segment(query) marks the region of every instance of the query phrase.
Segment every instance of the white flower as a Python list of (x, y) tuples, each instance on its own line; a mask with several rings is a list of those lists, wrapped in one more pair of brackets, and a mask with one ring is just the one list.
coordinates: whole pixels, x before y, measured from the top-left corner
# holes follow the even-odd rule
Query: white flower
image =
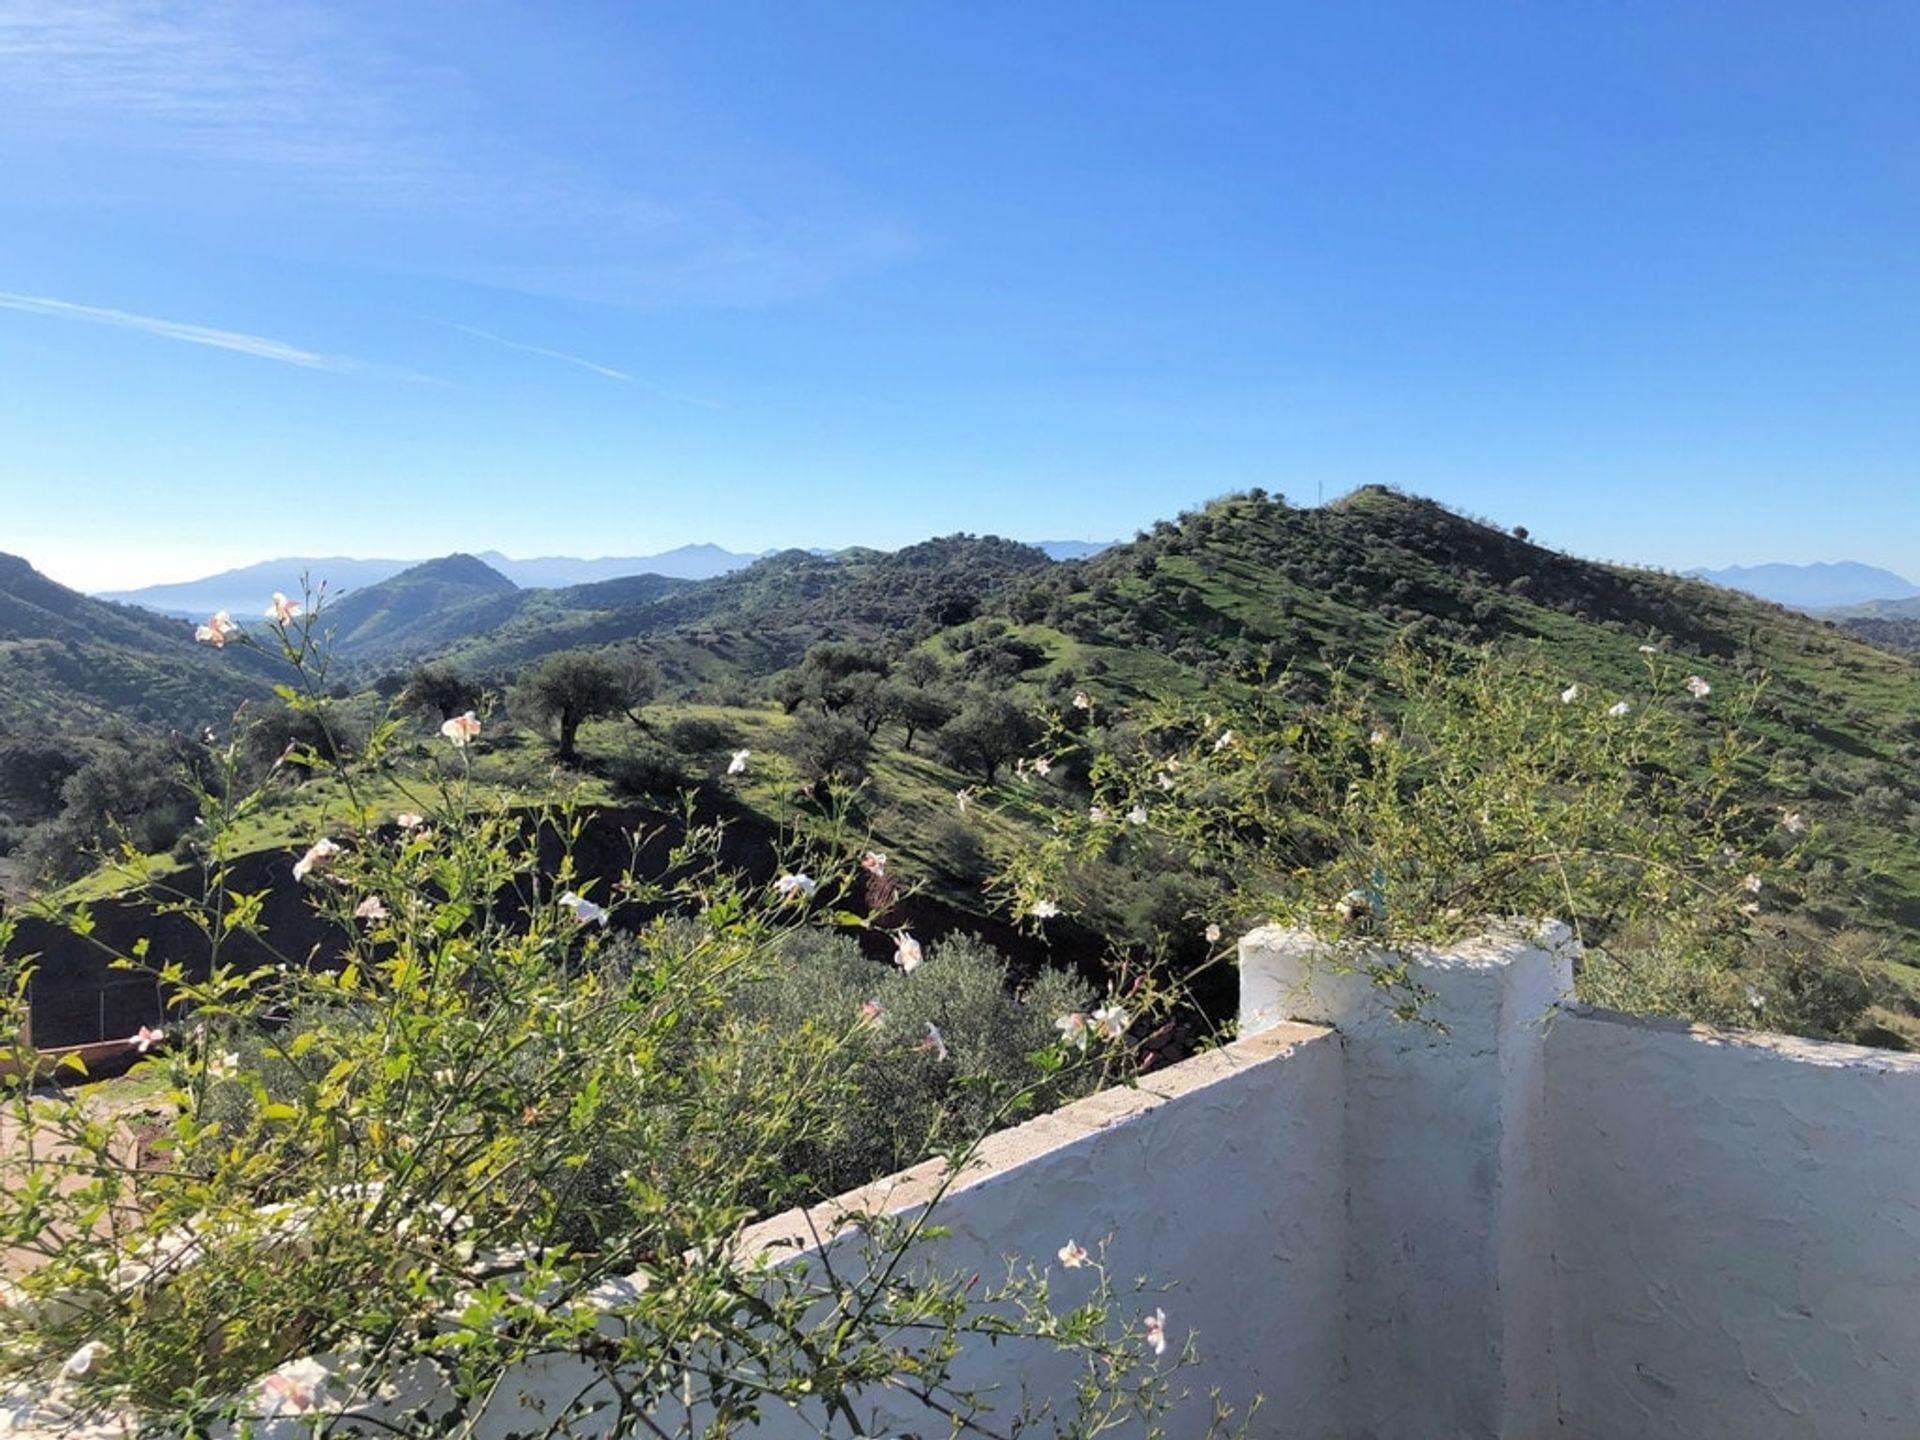
[(1032, 773), (1039, 777), (1044, 778), (1051, 774), (1052, 764), (1051, 760), (1045, 757), (1038, 757), (1031, 762)]
[(269, 1418), (283, 1414), (299, 1415), (313, 1411), (319, 1403), (322, 1392), (330, 1377), (330, 1372), (316, 1360), (306, 1358), (281, 1366), (261, 1383), (259, 1395), (265, 1416)]
[(1745, 988), (1745, 996), (1747, 1003), (1751, 1009), (1757, 1012), (1763, 1009), (1766, 1003), (1766, 997), (1750, 983)]
[(482, 725), (474, 710), (468, 710), (461, 715), (445, 721), (440, 728), (440, 733), (448, 739), (456, 748), (464, 747), (481, 733)]
[(1146, 824), (1148, 817), (1146, 809), (1143, 805), (1136, 804), (1133, 808), (1128, 811), (1125, 818), (1129, 825), (1138, 826)]
[(324, 836), (312, 845), (293, 867), (293, 875), (296, 881), (304, 880), (309, 873), (324, 871), (332, 858), (341, 852), (341, 847)]
[(1049, 899), (1043, 899), (1034, 902), (1031, 906), (1029, 912), (1032, 916), (1043, 920), (1057, 917), (1061, 912), (1060, 908), (1057, 903)]
[(862, 870), (879, 877), (884, 877), (887, 872), (888, 858), (883, 852), (867, 851), (860, 862)]
[(927, 1040), (922, 1042), (921, 1049), (932, 1051), (938, 1060), (944, 1062), (949, 1059), (949, 1052), (942, 1033), (932, 1021), (926, 1022)]
[(1750, 894), (1759, 895), (1765, 887), (1759, 875), (1750, 873), (1742, 880), (1743, 888)]
[(207, 1067), (209, 1075), (215, 1077), (224, 1077), (236, 1072), (240, 1063), (240, 1056), (238, 1051), (226, 1051), (209, 1058)]
[(425, 824), (425, 818), (417, 813), (409, 812), (402, 812), (395, 817), (395, 824), (404, 831), (414, 830)]
[(375, 921), (389, 919), (389, 913), (379, 895), (371, 895), (362, 900), (354, 911), (354, 918)]
[(1093, 703), (1087, 692), (1083, 690), (1077, 690), (1072, 698), (1072, 708), (1083, 711), (1090, 711)]
[(1164, 1310), (1157, 1308), (1153, 1316), (1147, 1317), (1143, 1323), (1145, 1342), (1156, 1356), (1164, 1355), (1166, 1349), (1165, 1322), (1166, 1318)]
[(1639, 653), (1651, 655), (1659, 653), (1657, 646), (1649, 643), (1643, 643), (1638, 648)]
[(89, 1372), (95, 1362), (105, 1351), (107, 1347), (102, 1341), (95, 1340), (83, 1344), (66, 1359), (61, 1368), (64, 1375), (71, 1377), (79, 1377)]
[(1210, 943), (1218, 943), (1223, 935), (1219, 923), (1208, 923), (1205, 932), (1205, 939)]
[(607, 908), (589, 901), (570, 890), (561, 895), (557, 902), (560, 908), (570, 911), (578, 924), (599, 923), (604, 929), (610, 918)]
[(1214, 742), (1212, 749), (1215, 753), (1220, 752), (1234, 743), (1234, 732), (1230, 729), (1225, 729)]
[(1689, 676), (1684, 683), (1687, 690), (1696, 698), (1704, 698), (1711, 693), (1711, 685), (1698, 674)]
[(1089, 806), (1088, 817), (1089, 821), (1096, 824), (1104, 821), (1107, 815), (1104, 807), (1097, 805)]
[(289, 623), (299, 616), (302, 608), (299, 602), (292, 601), (280, 592), (273, 592), (272, 602), (264, 614), (266, 618), (282, 625)]
[(1562, 704), (1573, 704), (1578, 700), (1581, 694), (1581, 687), (1576, 683), (1570, 685), (1560, 693), (1560, 699)]
[(1064, 1268), (1080, 1268), (1088, 1264), (1088, 1251), (1070, 1239), (1057, 1253), (1058, 1259)]
[(790, 872), (780, 876), (773, 883), (773, 891), (783, 899), (791, 899), (797, 895), (810, 898), (817, 892), (817, 884), (810, 876), (800, 872)]
[(960, 814), (965, 815), (973, 799), (973, 791), (968, 788), (963, 788), (953, 793)]
[(731, 776), (745, 774), (752, 751), (743, 748), (733, 752), (726, 773)]
[(1094, 1032), (1103, 1039), (1118, 1040), (1123, 1036), (1131, 1022), (1131, 1018), (1123, 1008), (1116, 1004), (1096, 1009), (1089, 1018)]
[(1156, 775), (1155, 784), (1163, 791), (1170, 792), (1176, 787), (1174, 777), (1165, 770)]
[(1384, 727), (1376, 727), (1370, 732), (1369, 743), (1373, 746), (1377, 747), (1387, 745), (1391, 738), (1390, 732)]
[(1608, 708), (1606, 713), (1612, 718), (1623, 718), (1629, 714), (1632, 708), (1629, 702), (1622, 700), (1616, 702)]
[(1086, 1050), (1090, 1033), (1086, 1015), (1076, 1011), (1058, 1017), (1054, 1022), (1055, 1028), (1060, 1031), (1063, 1041), (1082, 1051)]
[(132, 1038), (133, 1046), (137, 1053), (144, 1055), (165, 1039), (165, 1030), (142, 1025)]
[(921, 944), (908, 931), (902, 931), (896, 938), (896, 948), (894, 961), (905, 973), (912, 973), (923, 961), (923, 950)]
[(195, 638), (197, 642), (209, 644), (217, 648), (223, 647), (229, 638), (241, 628), (233, 621), (227, 611), (222, 610), (215, 613), (207, 624), (196, 627)]
[(1783, 814), (1781, 825), (1791, 834), (1802, 834), (1806, 828), (1806, 822), (1801, 814), (1796, 811), (1788, 811)]

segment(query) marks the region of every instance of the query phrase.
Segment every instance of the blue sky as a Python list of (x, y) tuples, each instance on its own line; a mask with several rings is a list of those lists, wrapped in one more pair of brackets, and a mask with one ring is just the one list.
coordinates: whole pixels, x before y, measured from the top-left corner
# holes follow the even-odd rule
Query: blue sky
[(681, 543), (890, 546), (960, 529), (1041, 538), (1114, 538), (1215, 494), (1259, 484), (1303, 500), (1388, 481), (1587, 555), (1667, 565), (1856, 558), (1920, 576), (1920, 10), (1907, 3), (1091, 4), (271, 4), (11, 0), (0, 29), (0, 545), (83, 587), (133, 586), (282, 554), (642, 553)]

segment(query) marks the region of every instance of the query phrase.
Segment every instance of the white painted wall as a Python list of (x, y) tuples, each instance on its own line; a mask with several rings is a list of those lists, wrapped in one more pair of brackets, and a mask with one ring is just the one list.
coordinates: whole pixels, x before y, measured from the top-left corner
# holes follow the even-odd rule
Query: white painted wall
[(1572, 987), (1570, 938), (1563, 926), (1524, 926), (1443, 952), (1408, 954), (1421, 995), (1415, 1023), (1393, 1015), (1398, 995), (1377, 985), (1371, 969), (1402, 957), (1337, 955), (1307, 933), (1274, 928), (1258, 930), (1241, 940), (1242, 1028), (1250, 1030), (1280, 1014), (1334, 1026), (1345, 1040), (1348, 1068), (1344, 1126), (1350, 1187), (1348, 1285), (1344, 1306), (1348, 1370), (1344, 1434), (1376, 1440), (1517, 1440), (1550, 1433), (1556, 1416), (1547, 1286), (1551, 1248), (1542, 1118), (1546, 1092), (1542, 1058), (1548, 1021)]
[[(1201, 1362), (1176, 1377), (1193, 1397), (1176, 1411), (1168, 1432), (1176, 1440), (1205, 1434), (1211, 1388), (1242, 1411), (1258, 1395), (1268, 1399), (1252, 1433), (1322, 1440), (1342, 1438), (1343, 1333), (1339, 1322), (1347, 1251), (1342, 1114), (1343, 1054), (1339, 1039), (1322, 1029), (1288, 1024), (1143, 1078), (1137, 1088), (1109, 1090), (988, 1139), (974, 1168), (939, 1202), (934, 1217), (951, 1235), (928, 1245), (923, 1258), (941, 1269), (1002, 1277), (1011, 1258), (1051, 1267), (1058, 1304), (1075, 1304), (1090, 1272), (1061, 1269), (1055, 1254), (1070, 1238), (1091, 1250), (1106, 1242), (1106, 1264), (1122, 1291), (1140, 1276), (1167, 1290), (1127, 1298), (1140, 1317), (1164, 1307), (1170, 1351), (1193, 1339)], [(940, 1166), (928, 1164), (819, 1208), (773, 1218), (744, 1237), (750, 1248), (833, 1235), (851, 1210), (913, 1214), (940, 1180)], [(550, 1361), (508, 1375), (475, 1435), (500, 1438), (562, 1413), (589, 1381), (581, 1366)], [(1038, 1396), (1070, 1397), (1075, 1369), (1034, 1346), (979, 1347), (956, 1367), (957, 1380), (999, 1387), (1007, 1417), (1017, 1410), (1022, 1386)], [(947, 1423), (902, 1395), (879, 1392), (865, 1397), (873, 1434), (944, 1434)], [(819, 1435), (819, 1415), (768, 1414), (758, 1433), (770, 1437)], [(430, 1391), (411, 1389), (366, 1414), (422, 1402)], [(829, 1243), (836, 1262), (858, 1264), (855, 1244), (844, 1238)], [(795, 1264), (818, 1252), (810, 1244), (795, 1253)], [(670, 1431), (687, 1417), (661, 1415)]]
[(1596, 1013), (1563, 1015), (1549, 1039), (1549, 1120), (1556, 1224), (1554, 1285), (1565, 1434), (1596, 1440), (1726, 1437), (1730, 1440), (1909, 1440), (1920, 1433), (1920, 1059), (1859, 1048), (1638, 1021)]

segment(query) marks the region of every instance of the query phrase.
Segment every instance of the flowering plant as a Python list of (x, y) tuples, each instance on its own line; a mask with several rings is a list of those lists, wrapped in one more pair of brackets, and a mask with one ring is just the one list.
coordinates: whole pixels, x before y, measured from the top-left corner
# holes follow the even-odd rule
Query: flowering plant
[[(218, 1426), (328, 1421), (423, 1437), (502, 1423), (517, 1375), (567, 1376), (538, 1434), (726, 1434), (789, 1404), (856, 1431), (866, 1398), (882, 1390), (921, 1408), (943, 1433), (1018, 1428), (959, 1378), (955, 1362), (973, 1336), (1082, 1356), (1083, 1380), (1054, 1419), (1086, 1435), (1127, 1421), (1151, 1428), (1174, 1398), (1160, 1357), (1166, 1338), (1098, 1272), (1057, 1315), (1042, 1272), (1017, 1269), (985, 1289), (926, 1260), (939, 1209), (864, 1224), (857, 1264), (779, 1264), (740, 1242), (749, 1220), (823, 1196), (798, 1161), (829, 1143), (860, 1073), (961, 1072), (974, 1043), (910, 992), (943, 962), (877, 968), (886, 1005), (845, 1004), (830, 1023), (779, 1024), (743, 1001), (828, 887), (795, 867), (780, 886), (759, 887), (719, 864), (720, 831), (692, 820), (662, 860), (607, 884), (576, 859), (586, 816), (563, 802), (529, 817), (488, 799), (471, 774), (484, 714), (449, 720), (429, 771), (397, 782), (388, 765), (406, 722), (382, 721), (353, 755), (327, 743), (287, 760), (328, 773), (343, 798), (283, 881), (332, 924), (337, 959), (243, 968), (229, 958), (238, 936), (273, 947), (268, 891), (240, 882), (238, 830), (262, 799), (241, 785), (237, 741), (200, 790), (204, 884), (169, 901), (206, 934), (205, 968), (134, 948), (116, 963), (154, 971), (174, 1011), (135, 1071), (152, 1113), (137, 1147), (96, 1094), (16, 1088), (7, 1095), (9, 1147), (0, 1157), (0, 1246), (15, 1273), (0, 1307), (0, 1390), (56, 1399), (65, 1420), (200, 1434)], [(294, 674), (281, 699), (327, 729), (318, 599), (276, 600), (263, 638), (227, 620), (205, 627), (207, 644), (277, 648)], [(1053, 1043), (1027, 1087), (973, 1087), (1000, 1119), (1074, 1072), (1105, 1073), (1127, 1020), (1111, 1007), (1095, 1015), (1093, 1048)], [(937, 1134), (955, 1171), (986, 1126)], [(29, 963), (13, 962), (6, 1023), (18, 1034)], [(375, 769), (403, 787), (400, 809), (366, 787)], [(853, 853), (804, 859), (857, 873)]]

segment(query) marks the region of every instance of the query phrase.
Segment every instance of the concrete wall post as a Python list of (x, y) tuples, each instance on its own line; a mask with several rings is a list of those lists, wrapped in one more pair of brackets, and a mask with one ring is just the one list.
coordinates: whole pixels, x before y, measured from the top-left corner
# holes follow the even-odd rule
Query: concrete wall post
[(1377, 1440), (1516, 1440), (1553, 1433), (1558, 1410), (1552, 1351), (1552, 1246), (1543, 1055), (1547, 1023), (1572, 989), (1572, 941), (1564, 925), (1513, 926), (1443, 952), (1408, 952), (1408, 979), (1424, 992), (1418, 1021), (1394, 1017), (1395, 994), (1376, 985), (1371, 968), (1402, 963), (1396, 954), (1342, 955), (1308, 933), (1268, 926), (1240, 941), (1243, 1035), (1289, 1018), (1329, 1025), (1341, 1034), (1347, 1055), (1346, 1110), (1349, 1235), (1345, 1318), (1347, 1433)]

